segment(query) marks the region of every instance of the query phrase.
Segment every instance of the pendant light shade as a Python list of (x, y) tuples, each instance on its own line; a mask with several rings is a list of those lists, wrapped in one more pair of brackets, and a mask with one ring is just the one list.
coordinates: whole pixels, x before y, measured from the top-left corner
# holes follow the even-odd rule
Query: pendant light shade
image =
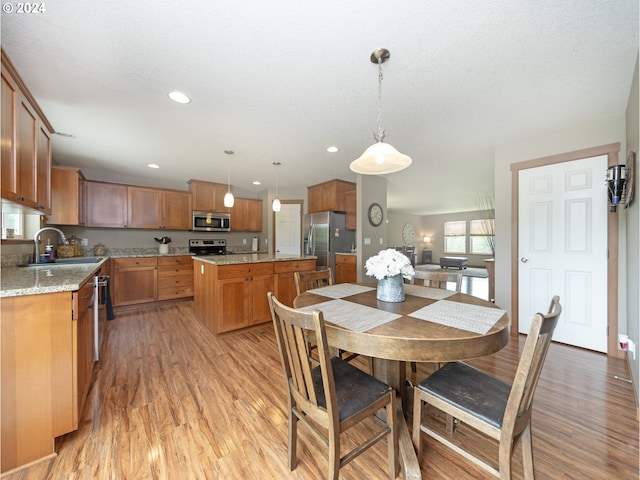
[[(228, 164), (227, 163), (228, 177), (228, 190), (224, 197), (223, 202), (224, 206), (228, 208), (230, 208), (234, 206), (234, 202), (235, 200), (233, 195), (230, 189), (230, 169)], [(231, 150), (225, 150), (224, 153), (228, 155), (232, 155), (235, 153)]]
[[(276, 169), (276, 182), (275, 197), (272, 203), (272, 208), (273, 212), (279, 212), (281, 209), (281, 202), (278, 195), (278, 170)], [(277, 169), (281, 164), (281, 162), (273, 162), (273, 164)]]
[(367, 148), (361, 156), (350, 164), (350, 169), (356, 173), (366, 175), (379, 175), (393, 173), (404, 169), (411, 165), (412, 159), (408, 156), (399, 152), (391, 145), (384, 142), (385, 135), (382, 114), (382, 63), (386, 61), (390, 56), (390, 52), (386, 49), (378, 49), (373, 52), (370, 57), (371, 63), (378, 63), (378, 133), (373, 135), (376, 143)]
[(399, 152), (390, 144), (380, 141), (368, 147), (362, 155), (350, 164), (350, 168), (353, 172), (366, 175), (379, 175), (393, 173), (404, 169), (411, 165), (412, 161), (410, 157)]

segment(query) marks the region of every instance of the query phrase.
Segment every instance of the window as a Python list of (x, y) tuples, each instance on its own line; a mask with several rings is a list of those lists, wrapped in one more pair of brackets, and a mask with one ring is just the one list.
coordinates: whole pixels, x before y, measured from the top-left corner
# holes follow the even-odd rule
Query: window
[(466, 221), (449, 221), (444, 223), (444, 249), (445, 253), (466, 254)]
[(2, 239), (20, 239), (24, 238), (24, 215), (19, 213), (2, 213)]
[(470, 253), (482, 255), (494, 255), (494, 219), (483, 219), (479, 220), (470, 220)]

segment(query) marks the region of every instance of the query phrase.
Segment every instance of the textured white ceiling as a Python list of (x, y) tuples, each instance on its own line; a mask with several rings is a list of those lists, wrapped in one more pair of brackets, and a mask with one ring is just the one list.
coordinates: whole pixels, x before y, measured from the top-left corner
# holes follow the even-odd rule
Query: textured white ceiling
[[(474, 210), (476, 194), (493, 191), (493, 146), (625, 111), (638, 48), (638, 0), (579, 0), (391, 1), (386, 0), (302, 2), (298, 0), (260, 1), (87, 1), (59, 0), (45, 3), (47, 12), (39, 14), (2, 14), (2, 45), (56, 130), (73, 134), (75, 139), (54, 136), (54, 162), (122, 178), (149, 177), (149, 183), (183, 188), (190, 177), (226, 183), (228, 162), (233, 186), (248, 192), (275, 186), (275, 161), (279, 161), (279, 189), (337, 178), (356, 181), (348, 167), (373, 141), (377, 111), (377, 67), (368, 60), (372, 51), (383, 46), (391, 51), (391, 59), (384, 64), (383, 109), (388, 142), (415, 160), (409, 169), (388, 176), (388, 208), (418, 214)], [(190, 105), (176, 105), (165, 96), (177, 88), (193, 98)], [(341, 148), (337, 155), (325, 152), (329, 144)], [(159, 171), (146, 168), (150, 162), (161, 165)], [(224, 149), (236, 151), (230, 163)], [(253, 187), (252, 180), (262, 180), (262, 187)]]

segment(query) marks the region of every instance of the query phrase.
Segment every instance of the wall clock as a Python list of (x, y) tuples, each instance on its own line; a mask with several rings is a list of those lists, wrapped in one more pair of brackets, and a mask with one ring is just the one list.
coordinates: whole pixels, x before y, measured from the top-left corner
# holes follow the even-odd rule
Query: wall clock
[(368, 219), (371, 225), (377, 227), (382, 223), (383, 217), (383, 211), (380, 205), (376, 203), (372, 203), (369, 207), (368, 212)]
[(415, 237), (415, 231), (413, 225), (409, 223), (406, 223), (403, 227), (402, 234), (404, 243), (407, 245), (412, 245), (414, 241)]

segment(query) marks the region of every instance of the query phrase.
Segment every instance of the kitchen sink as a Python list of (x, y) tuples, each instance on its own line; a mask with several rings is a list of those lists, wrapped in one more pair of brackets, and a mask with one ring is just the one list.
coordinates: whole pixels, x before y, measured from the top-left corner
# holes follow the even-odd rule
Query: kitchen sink
[(97, 263), (103, 260), (104, 257), (77, 257), (73, 258), (61, 258), (57, 259), (53, 262), (37, 263), (28, 264), (22, 266), (27, 267), (50, 267), (58, 265), (60, 266), (67, 265), (86, 264)]

